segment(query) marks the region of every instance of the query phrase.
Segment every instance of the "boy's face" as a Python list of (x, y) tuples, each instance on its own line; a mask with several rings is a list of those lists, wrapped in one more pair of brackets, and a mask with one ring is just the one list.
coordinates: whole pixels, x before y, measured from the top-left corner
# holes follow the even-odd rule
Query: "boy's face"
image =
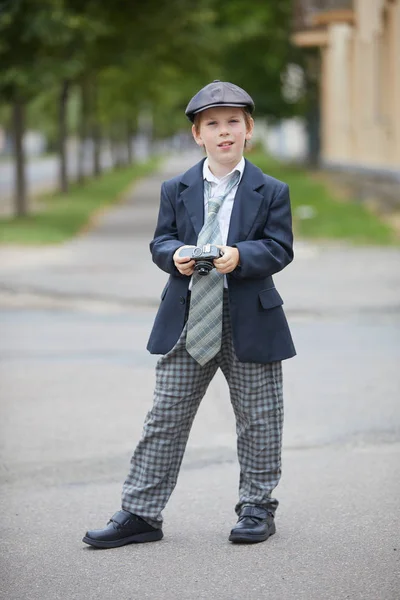
[(237, 107), (215, 107), (203, 111), (200, 115), (200, 125), (198, 131), (193, 124), (192, 131), (196, 143), (200, 146), (204, 146), (210, 163), (233, 168), (242, 158), (245, 141), (251, 139), (254, 123), (250, 117), (250, 123), (248, 127), (246, 125), (245, 117), (242, 109)]

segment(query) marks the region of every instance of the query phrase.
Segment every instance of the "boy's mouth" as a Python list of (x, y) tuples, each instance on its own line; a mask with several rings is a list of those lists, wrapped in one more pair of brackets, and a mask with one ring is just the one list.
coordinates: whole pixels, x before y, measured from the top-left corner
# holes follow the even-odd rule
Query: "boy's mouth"
[(232, 142), (226, 141), (224, 142), (223, 142), (219, 144), (218, 143), (218, 147), (225, 147), (230, 146), (234, 143)]

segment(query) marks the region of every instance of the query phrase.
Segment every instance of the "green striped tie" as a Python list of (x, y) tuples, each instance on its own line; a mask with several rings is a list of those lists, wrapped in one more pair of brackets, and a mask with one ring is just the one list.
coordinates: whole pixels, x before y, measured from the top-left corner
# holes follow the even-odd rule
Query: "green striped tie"
[[(193, 274), (190, 306), (187, 331), (186, 346), (187, 351), (202, 367), (217, 354), (221, 346), (222, 326), (223, 290), (223, 275), (212, 269), (208, 275), (202, 276), (195, 271)], [(218, 214), (223, 202), (240, 179), (240, 172), (236, 171), (231, 177), (222, 195), (211, 198), (211, 186), (207, 179), (204, 183), (208, 204), (208, 213), (198, 237), (197, 245), (202, 246), (208, 244), (222, 245), (222, 239), (218, 221)]]

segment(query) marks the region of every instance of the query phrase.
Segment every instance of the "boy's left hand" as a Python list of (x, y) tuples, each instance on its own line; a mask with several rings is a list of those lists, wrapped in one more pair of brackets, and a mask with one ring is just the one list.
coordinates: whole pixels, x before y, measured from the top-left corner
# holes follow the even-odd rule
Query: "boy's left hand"
[(240, 257), (238, 249), (234, 247), (226, 246), (220, 246), (216, 246), (223, 252), (223, 256), (213, 261), (217, 271), (222, 274), (227, 274), (231, 272), (238, 266)]

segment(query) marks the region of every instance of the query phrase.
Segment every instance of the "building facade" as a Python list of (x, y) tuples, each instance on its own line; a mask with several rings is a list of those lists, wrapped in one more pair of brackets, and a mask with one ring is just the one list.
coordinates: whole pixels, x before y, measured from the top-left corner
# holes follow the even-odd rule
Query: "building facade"
[(293, 44), (304, 48), (319, 47), (321, 56), (320, 67), (321, 163), (327, 166), (359, 169), (396, 175), (400, 173), (400, 0), (299, 0), (294, 3), (294, 23)]

